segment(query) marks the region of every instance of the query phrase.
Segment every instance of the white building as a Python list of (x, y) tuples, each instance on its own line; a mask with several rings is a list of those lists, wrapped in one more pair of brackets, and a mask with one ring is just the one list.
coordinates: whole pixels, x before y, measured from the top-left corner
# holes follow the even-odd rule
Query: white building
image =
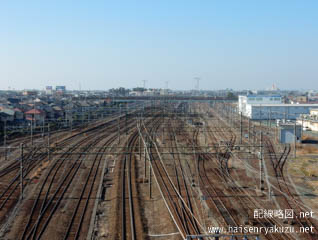
[(244, 96), (240, 95), (238, 101), (239, 99), (238, 108), (239, 112), (246, 116), (248, 116), (247, 112), (251, 105), (276, 104), (281, 104), (282, 102), (282, 97), (279, 95), (250, 95)]
[(47, 95), (52, 95), (53, 93), (53, 87), (51, 86), (46, 86), (46, 90), (45, 90)]
[(247, 96), (239, 96), (239, 100), (238, 109), (243, 115), (250, 118), (254, 120), (280, 119), (293, 120), (297, 118), (302, 114), (309, 114), (311, 109), (314, 109), (318, 107), (318, 104), (282, 104), (282, 97), (278, 95), (272, 95), (267, 96), (257, 95), (249, 95)]
[(303, 126), (303, 130), (308, 131), (318, 131), (318, 109), (311, 109), (310, 112), (310, 114), (301, 115), (297, 120), (297, 122)]

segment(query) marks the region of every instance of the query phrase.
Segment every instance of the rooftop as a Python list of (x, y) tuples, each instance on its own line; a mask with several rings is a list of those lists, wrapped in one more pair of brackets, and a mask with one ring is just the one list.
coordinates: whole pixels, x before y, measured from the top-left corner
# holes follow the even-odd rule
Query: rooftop
[(256, 106), (271, 107), (310, 107), (317, 108), (318, 106), (318, 104), (249, 104), (252, 106)]
[(40, 110), (36, 109), (32, 109), (24, 113), (27, 114), (43, 114), (44, 112)]
[(282, 97), (281, 95), (275, 94), (250, 94), (246, 95), (239, 95), (241, 98), (241, 96), (246, 97)]

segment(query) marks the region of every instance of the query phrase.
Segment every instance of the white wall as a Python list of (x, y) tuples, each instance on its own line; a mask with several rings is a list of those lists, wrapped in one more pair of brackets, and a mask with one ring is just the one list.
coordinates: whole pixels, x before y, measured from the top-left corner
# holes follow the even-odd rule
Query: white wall
[(256, 95), (247, 95), (249, 96), (240, 95), (238, 99), (239, 100), (238, 107), (239, 112), (242, 112), (244, 116), (246, 116), (250, 117), (252, 113), (251, 108), (251, 104), (280, 104), (282, 103), (282, 99), (281, 96), (276, 96)]

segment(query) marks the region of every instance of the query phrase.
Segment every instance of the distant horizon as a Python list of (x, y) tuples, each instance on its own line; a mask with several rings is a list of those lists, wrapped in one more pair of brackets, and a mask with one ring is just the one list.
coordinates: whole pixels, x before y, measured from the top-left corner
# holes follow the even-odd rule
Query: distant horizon
[[(223, 91), (227, 90), (240, 91), (274, 91), (272, 92), (279, 91), (318, 91), (318, 89), (282, 89), (278, 88), (277, 90), (267, 89), (239, 89), (227, 88), (223, 88), (221, 89), (199, 89), (199, 91)], [(65, 85), (56, 85), (59, 86), (66, 86), (66, 91), (108, 91), (112, 89), (117, 89), (121, 87), (123, 86), (105, 89), (80, 89), (82, 90), (76, 89), (70, 89)], [(45, 87), (43, 88), (34, 88), (14, 89), (1, 89), (0, 87), (0, 91), (33, 91), (31, 90), (40, 91), (46, 91)], [(175, 91), (197, 91), (197, 89), (174, 89), (168, 88), (168, 90)], [(146, 89), (161, 89), (163, 90), (167, 88), (162, 88), (146, 87)], [(127, 88), (123, 88), (128, 89), (132, 90), (134, 88), (142, 88), (144, 87), (137, 86), (135, 87)], [(54, 87), (56, 86), (48, 85), (53, 87), (52, 91), (56, 91)]]

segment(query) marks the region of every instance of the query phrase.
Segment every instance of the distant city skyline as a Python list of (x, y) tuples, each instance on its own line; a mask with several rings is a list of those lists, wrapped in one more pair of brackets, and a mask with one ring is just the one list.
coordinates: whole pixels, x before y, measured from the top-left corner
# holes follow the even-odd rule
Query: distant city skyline
[(31, 1), (6, 1), (0, 4), (0, 89), (43, 89), (47, 86), (65, 85), (69, 90), (104, 90), (120, 87), (130, 88), (143, 86), (143, 80), (147, 80), (146, 88), (165, 88), (167, 83), (170, 89), (190, 90), (196, 88), (197, 82), (196, 77), (200, 78), (200, 90), (214, 90), (230, 88), (235, 90), (254, 89), (268, 89), (274, 84), (281, 89), (318, 89), (318, 2), (313, 0), (303, 1), (253, 1), (249, 0), (241, 1), (164, 1), (93, 1), (64, 1), (58, 0), (53, 2)]
[[(304, 89), (306, 88), (297, 89), (293, 88), (281, 89), (282, 88), (273, 89), (269, 87), (268, 88), (244, 89), (235, 89), (228, 87), (227, 88), (211, 89), (199, 89), (199, 91), (226, 91), (224, 90), (233, 91), (284, 91), (306, 91), (308, 92), (313, 91), (318, 92), (318, 89), (310, 88)], [(47, 85), (49, 86), (45, 86), (38, 88), (21, 88), (15, 89), (17, 88), (11, 88), (9, 85), (8, 89), (4, 89), (0, 88), (1, 91), (23, 91), (30, 90), (43, 91), (47, 90), (46, 87), (52, 87), (53, 92), (54, 91), (56, 90), (55, 86), (62, 86), (60, 85)], [(100, 89), (82, 89), (76, 88), (72, 89), (65, 86), (66, 87), (66, 91), (107, 91), (111, 89), (113, 89), (112, 88)], [(190, 89), (176, 89), (168, 88), (169, 90), (174, 91), (195, 91), (198, 90), (194, 88)], [(148, 89), (168, 89), (164, 87), (162, 87), (157, 88), (150, 86), (149, 86), (145, 88)], [(131, 90), (135, 88), (143, 88), (143, 86), (132, 86), (134, 87), (126, 88)], [(123, 87), (124, 86), (118, 86), (113, 88), (116, 89)]]

